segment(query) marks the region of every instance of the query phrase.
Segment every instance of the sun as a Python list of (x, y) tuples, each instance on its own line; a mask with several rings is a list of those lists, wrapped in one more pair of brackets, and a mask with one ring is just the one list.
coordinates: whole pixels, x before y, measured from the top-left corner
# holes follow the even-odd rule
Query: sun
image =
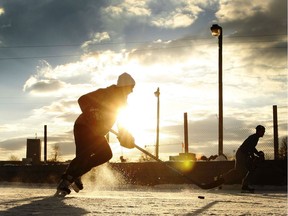
[(137, 144), (146, 145), (151, 143), (155, 141), (156, 121), (156, 100), (153, 94), (153, 90), (150, 95), (145, 91), (136, 91), (129, 95), (128, 102), (127, 106), (121, 109), (119, 112), (117, 120), (117, 127), (123, 127), (129, 131), (134, 137), (137, 143)]

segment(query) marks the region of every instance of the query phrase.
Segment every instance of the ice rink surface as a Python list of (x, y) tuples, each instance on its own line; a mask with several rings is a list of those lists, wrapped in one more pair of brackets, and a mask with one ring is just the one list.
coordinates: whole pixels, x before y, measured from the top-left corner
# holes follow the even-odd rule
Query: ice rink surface
[[(74, 192), (64, 198), (53, 197), (55, 190), (55, 185), (34, 185), (22, 184), (0, 183), (1, 194), (0, 201), (0, 216), (17, 215), (48, 215), (52, 216), (63, 215), (75, 216), (78, 215), (111, 215), (115, 216), (122, 215), (234, 215), (257, 215), (261, 216), (268, 215), (287, 215), (287, 194), (286, 187), (258, 187), (257, 193), (253, 194), (240, 193), (239, 185), (225, 186), (221, 190), (215, 189), (207, 191), (199, 189), (195, 186), (191, 185), (160, 185), (151, 187), (145, 186), (141, 186), (125, 185), (113, 187), (95, 187), (88, 185), (78, 195)], [(203, 200), (197, 197), (202, 196)]]

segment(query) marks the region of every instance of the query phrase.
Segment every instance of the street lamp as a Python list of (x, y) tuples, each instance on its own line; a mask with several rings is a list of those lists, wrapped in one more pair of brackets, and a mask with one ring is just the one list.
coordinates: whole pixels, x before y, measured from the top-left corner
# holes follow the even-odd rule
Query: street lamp
[(218, 37), (219, 54), (218, 55), (218, 68), (219, 72), (218, 76), (219, 90), (219, 117), (218, 136), (218, 155), (222, 155), (223, 153), (223, 97), (222, 78), (222, 40), (223, 32), (222, 27), (217, 24), (213, 24), (210, 29), (212, 34), (212, 36), (214, 36)]
[(156, 158), (159, 159), (159, 125), (160, 109), (160, 90), (158, 86), (157, 91), (154, 92), (154, 94), (157, 98), (157, 120), (156, 135), (156, 145), (155, 150)]

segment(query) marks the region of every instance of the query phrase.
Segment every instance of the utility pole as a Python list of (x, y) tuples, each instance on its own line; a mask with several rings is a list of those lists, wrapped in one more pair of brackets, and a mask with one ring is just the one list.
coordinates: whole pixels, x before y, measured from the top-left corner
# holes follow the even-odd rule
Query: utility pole
[(160, 111), (160, 90), (158, 86), (156, 93), (155, 91), (154, 94), (157, 98), (157, 120), (156, 135), (156, 143), (155, 150), (156, 158), (159, 159), (159, 127)]
[(210, 29), (212, 33), (213, 36), (217, 36), (218, 38), (218, 83), (219, 99), (218, 103), (220, 104), (218, 106), (219, 110), (219, 117), (218, 136), (218, 155), (222, 155), (223, 153), (223, 95), (222, 76), (222, 57), (223, 31), (222, 27), (216, 24), (214, 24)]

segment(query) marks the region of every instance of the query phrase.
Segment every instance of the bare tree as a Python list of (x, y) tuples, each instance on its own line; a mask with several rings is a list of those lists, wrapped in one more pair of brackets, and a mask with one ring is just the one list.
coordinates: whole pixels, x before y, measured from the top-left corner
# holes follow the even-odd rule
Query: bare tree
[(20, 161), (20, 160), (17, 156), (13, 155), (12, 155), (9, 157), (9, 161)]
[(146, 154), (142, 153), (138, 161), (140, 162), (155, 161), (155, 160)]
[(51, 162), (55, 162), (59, 161), (60, 153), (60, 148), (59, 144), (55, 144), (52, 148), (52, 152), (50, 160)]
[(280, 146), (279, 154), (279, 158), (285, 160), (287, 160), (287, 142), (288, 136), (286, 136), (282, 138)]

